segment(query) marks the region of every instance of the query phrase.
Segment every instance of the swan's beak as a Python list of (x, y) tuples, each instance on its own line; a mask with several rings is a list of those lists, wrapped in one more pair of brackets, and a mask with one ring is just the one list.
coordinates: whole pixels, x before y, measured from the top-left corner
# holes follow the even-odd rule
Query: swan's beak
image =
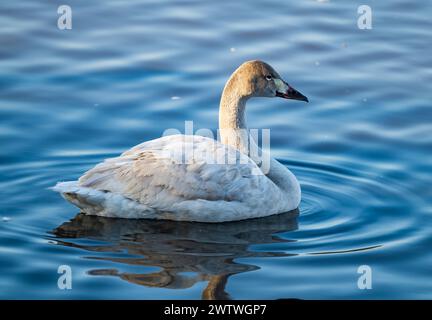
[(275, 82), (277, 87), (276, 96), (279, 97), (286, 99), (289, 99), (302, 101), (309, 102), (308, 98), (295, 89), (285, 82), (279, 79), (275, 79)]

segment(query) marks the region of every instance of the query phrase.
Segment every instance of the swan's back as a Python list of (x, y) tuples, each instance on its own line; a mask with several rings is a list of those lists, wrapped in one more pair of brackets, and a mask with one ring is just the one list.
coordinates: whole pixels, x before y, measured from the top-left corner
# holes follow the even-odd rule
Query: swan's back
[(85, 213), (112, 217), (147, 218), (211, 222), (230, 221), (269, 215), (293, 209), (275, 184), (263, 174), (257, 174), (261, 171), (251, 159), (234, 148), (205, 137), (195, 136), (173, 135), (149, 141), (136, 146), (115, 158), (108, 159), (88, 171), (76, 182), (59, 183), (55, 188), (67, 199), (82, 209)]

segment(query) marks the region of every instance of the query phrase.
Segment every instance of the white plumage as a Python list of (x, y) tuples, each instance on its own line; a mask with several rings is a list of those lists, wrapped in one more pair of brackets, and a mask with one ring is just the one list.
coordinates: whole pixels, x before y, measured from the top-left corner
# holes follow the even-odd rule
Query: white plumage
[[(265, 176), (251, 158), (241, 151), (245, 151), (245, 141), (232, 130), (221, 138), (226, 141), (237, 141), (233, 143), (222, 143), (205, 137), (177, 135), (168, 136), (142, 143), (125, 152), (118, 157), (105, 160), (87, 172), (77, 181), (58, 183), (53, 189), (61, 193), (63, 197), (83, 210), (86, 214), (124, 218), (145, 218), (208, 222), (230, 221), (267, 216), (296, 209), (300, 201), (300, 187), (294, 175), (287, 169), (275, 160), (271, 159), (270, 170)], [(242, 109), (242, 105), (246, 93), (240, 94), (243, 83), (232, 78), (240, 71), (246, 72), (241, 68), (249, 67), (249, 77), (269, 73), (278, 74), (269, 66), (256, 60), (242, 65), (233, 75), (227, 83), (223, 95), (230, 102), (221, 101), (221, 113), (232, 116), (220, 121), (220, 128), (242, 129), (245, 122), (243, 112), (234, 112)], [(277, 85), (272, 95), (277, 93)], [(250, 82), (255, 79), (245, 79)]]
[[(265, 216), (295, 208), (288, 208), (284, 196), (275, 184), (264, 175), (255, 175), (253, 170), (259, 169), (251, 159), (237, 150), (206, 137), (174, 135), (142, 143), (118, 157), (106, 160), (87, 172), (76, 182), (64, 182), (56, 185), (55, 190), (63, 193), (64, 197), (89, 214), (111, 217), (134, 218), (148, 218), (212, 222), (228, 221)], [(236, 160), (236, 163), (207, 163), (211, 158), (215, 159), (225, 155)], [(185, 159), (176, 159), (169, 155), (180, 155), (183, 148), (191, 150), (184, 152)]]

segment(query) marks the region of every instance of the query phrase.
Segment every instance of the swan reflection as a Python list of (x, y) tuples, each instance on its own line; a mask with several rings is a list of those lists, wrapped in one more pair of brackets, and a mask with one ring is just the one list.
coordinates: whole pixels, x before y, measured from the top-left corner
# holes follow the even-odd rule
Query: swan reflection
[[(152, 273), (131, 273), (112, 268), (88, 270), (90, 275), (106, 275), (115, 276), (132, 283), (152, 287), (171, 288), (175, 289), (188, 288), (201, 281), (208, 281), (207, 286), (202, 293), (202, 299), (230, 299), (229, 295), (225, 290), (226, 283), (231, 275), (259, 269), (257, 266), (239, 261), (238, 258), (289, 256), (285, 252), (253, 250), (253, 245), (293, 241), (278, 237), (276, 233), (295, 230), (297, 226), (298, 209), (290, 212), (258, 219), (213, 224), (205, 223), (147, 220), (116, 219), (78, 214), (70, 221), (64, 223), (52, 231), (57, 244), (78, 248), (88, 251), (104, 253), (95, 259), (136, 266), (159, 267), (160, 271)], [(97, 240), (98, 244), (82, 244), (82, 238)], [(118, 257), (118, 253), (126, 253), (129, 257)]]

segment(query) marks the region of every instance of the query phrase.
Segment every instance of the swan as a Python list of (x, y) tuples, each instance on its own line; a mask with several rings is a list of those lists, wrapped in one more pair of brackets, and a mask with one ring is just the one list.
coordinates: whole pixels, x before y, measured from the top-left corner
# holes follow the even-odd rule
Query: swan
[(293, 173), (275, 159), (270, 157), (267, 170), (262, 169), (262, 157), (258, 157), (257, 152), (250, 152), (255, 148), (262, 152), (248, 132), (245, 117), (246, 102), (252, 97), (278, 97), (308, 102), (308, 98), (287, 84), (270, 65), (262, 61), (252, 60), (244, 63), (234, 71), (224, 87), (220, 103), (219, 116), (219, 126), (220, 142), (207, 137), (194, 135), (170, 135), (139, 144), (117, 157), (108, 159), (89, 170), (76, 181), (59, 182), (53, 188), (67, 200), (78, 207), (86, 214), (118, 218), (141, 218), (204, 222), (223, 222), (262, 217), (294, 210), (298, 207), (301, 197), (300, 185)]

